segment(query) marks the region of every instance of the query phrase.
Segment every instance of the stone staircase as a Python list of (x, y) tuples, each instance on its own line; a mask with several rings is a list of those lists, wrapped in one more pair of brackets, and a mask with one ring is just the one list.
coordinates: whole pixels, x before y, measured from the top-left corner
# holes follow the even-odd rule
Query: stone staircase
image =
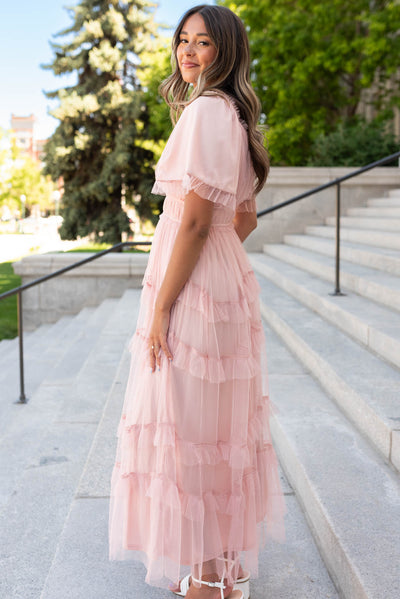
[(400, 239), (400, 190), (392, 190), (387, 198), (369, 200), (367, 208), (350, 209), (342, 221), (341, 281), (346, 296), (332, 296), (334, 276), (334, 218), (327, 218), (326, 226), (306, 228), (306, 235), (287, 235), (281, 245), (266, 245), (263, 253), (249, 255), (261, 286), (262, 313), (267, 333), (271, 396), (278, 413), (273, 422), (274, 441), (282, 466), (301, 505), (327, 568), (341, 596), (351, 599), (394, 599), (400, 595)]
[[(344, 597), (348, 599), (393, 599), (400, 596), (400, 371), (400, 242), (395, 224), (400, 222), (400, 191), (392, 191), (389, 198), (372, 200), (363, 212), (351, 210), (342, 223), (342, 282), (346, 297), (332, 297), (334, 232), (330, 218), (325, 227), (310, 227), (304, 235), (288, 235), (282, 245), (266, 245), (264, 253), (249, 255), (262, 289), (262, 309), (268, 346), (271, 397), (277, 413), (271, 422), (275, 445), (282, 467), (281, 476), (288, 509), (285, 544), (269, 543), (260, 556), (260, 577), (252, 582), (251, 599), (320, 599)], [(127, 290), (119, 300), (113, 299), (25, 335), (27, 405), (14, 404), (18, 396), (17, 340), (0, 342), (0, 597), (6, 599), (151, 599), (174, 597), (171, 593), (144, 584), (144, 569), (139, 563), (108, 562), (107, 532), (110, 477), (115, 453), (117, 428), (129, 366), (127, 344), (135, 328), (140, 290)], [(390, 222), (390, 229), (375, 226), (375, 222)]]
[[(138, 563), (108, 562), (108, 521), (109, 487), (116, 446), (116, 434), (129, 367), (127, 344), (134, 331), (141, 290), (127, 290), (120, 300), (107, 299), (98, 308), (86, 308), (74, 317), (65, 317), (53, 325), (45, 325), (25, 336), (26, 389), (28, 404), (18, 404), (18, 340), (0, 342), (0, 598), (5, 599), (137, 599), (174, 597), (170, 592), (150, 587), (144, 583), (145, 569)], [(337, 593), (322, 560), (292, 489), (281, 473), (289, 508), (286, 545), (270, 544), (261, 554), (261, 576), (254, 584), (252, 598), (259, 599), (272, 595), (278, 598), (338, 598)]]

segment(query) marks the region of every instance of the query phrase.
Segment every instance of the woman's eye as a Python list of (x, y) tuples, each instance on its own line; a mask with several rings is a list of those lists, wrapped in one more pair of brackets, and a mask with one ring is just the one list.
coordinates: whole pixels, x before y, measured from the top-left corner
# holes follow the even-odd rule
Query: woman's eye
[[(203, 46), (208, 46), (210, 45), (209, 42), (202, 40), (201, 39), (198, 43), (198, 45)], [(187, 39), (185, 38), (181, 38), (179, 42), (181, 44), (187, 44), (189, 43)]]

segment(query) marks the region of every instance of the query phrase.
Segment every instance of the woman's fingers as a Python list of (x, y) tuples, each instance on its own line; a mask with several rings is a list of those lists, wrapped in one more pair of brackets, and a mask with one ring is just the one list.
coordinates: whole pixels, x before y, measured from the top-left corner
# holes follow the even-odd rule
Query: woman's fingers
[[(168, 345), (166, 336), (161, 339), (161, 348), (168, 360), (172, 360), (173, 356), (171, 351)], [(160, 352), (157, 358), (157, 363), (160, 367), (160, 361), (161, 357), (160, 356)]]
[(161, 368), (161, 357), (163, 352), (167, 358), (167, 359), (172, 360), (173, 358), (172, 353), (168, 345), (166, 337), (161, 339), (158, 341), (153, 340), (149, 342), (149, 348), (150, 366), (153, 373), (155, 371), (156, 367)]
[(150, 367), (152, 371), (153, 372), (154, 372), (156, 365), (155, 351), (155, 347), (154, 344), (150, 343), (148, 348), (149, 356)]

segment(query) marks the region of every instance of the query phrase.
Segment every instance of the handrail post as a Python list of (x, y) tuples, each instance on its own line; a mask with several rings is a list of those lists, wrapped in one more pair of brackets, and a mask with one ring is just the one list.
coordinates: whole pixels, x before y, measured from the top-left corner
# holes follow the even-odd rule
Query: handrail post
[(340, 285), (340, 227), (341, 205), (341, 193), (340, 182), (336, 182), (336, 249), (335, 254), (336, 258), (335, 271), (335, 289), (332, 295), (340, 296), (345, 295), (341, 292)]
[(26, 403), (27, 399), (25, 395), (24, 380), (24, 364), (23, 341), (23, 305), (22, 290), (20, 290), (17, 295), (18, 326), (19, 348), (19, 358), (20, 380), (20, 397), (18, 403)]

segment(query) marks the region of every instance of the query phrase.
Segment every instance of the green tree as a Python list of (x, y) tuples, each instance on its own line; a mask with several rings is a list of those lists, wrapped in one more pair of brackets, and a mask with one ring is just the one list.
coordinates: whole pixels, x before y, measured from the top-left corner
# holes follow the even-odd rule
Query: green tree
[(64, 44), (51, 43), (54, 54), (53, 62), (45, 67), (53, 70), (54, 74), (76, 73), (76, 84), (47, 94), (51, 98), (59, 98), (59, 106), (50, 113), (61, 122), (46, 146), (46, 170), (55, 181), (62, 176), (64, 186), (62, 206), (63, 224), (60, 232), (63, 238), (75, 238), (91, 234), (105, 242), (118, 242), (123, 232), (129, 231), (129, 221), (121, 206), (121, 199), (136, 206), (139, 213), (148, 218), (160, 207), (150, 193), (153, 177), (154, 153), (142, 142), (147, 139), (148, 115), (137, 75), (140, 57), (157, 33), (152, 14), (154, 5), (148, 1), (82, 0), (77, 6), (67, 9), (73, 21), (71, 26), (57, 35), (68, 39)]
[(141, 55), (142, 60), (138, 72), (138, 76), (144, 92), (144, 98), (148, 114), (148, 138), (154, 142), (152, 147), (158, 159), (172, 130), (172, 125), (169, 112), (169, 108), (159, 93), (158, 89), (162, 81), (170, 75), (171, 71), (171, 38), (160, 36), (153, 41), (153, 45)]
[(16, 145), (15, 140), (11, 134), (4, 131), (0, 131), (0, 206), (5, 205), (13, 211), (18, 210), (22, 213), (23, 209), (21, 197), (25, 197), (25, 207), (28, 215), (34, 206), (39, 206), (42, 211), (49, 211), (53, 208), (52, 193), (54, 190), (54, 186), (49, 176), (44, 175), (40, 164), (28, 157), (24, 157)]
[(334, 130), (341, 123), (354, 119), (360, 104), (363, 89), (372, 87), (373, 91), (371, 102), (380, 113), (389, 117), (393, 105), (399, 103), (400, 91), (398, 74), (400, 47), (400, 3), (396, 0), (257, 0), (237, 0), (233, 3), (227, 1), (221, 3), (231, 7), (241, 16), (248, 28), (253, 61), (252, 65), (254, 85), (262, 103), (264, 119), (268, 126), (269, 149), (274, 164), (302, 165), (307, 163), (315, 139)]

